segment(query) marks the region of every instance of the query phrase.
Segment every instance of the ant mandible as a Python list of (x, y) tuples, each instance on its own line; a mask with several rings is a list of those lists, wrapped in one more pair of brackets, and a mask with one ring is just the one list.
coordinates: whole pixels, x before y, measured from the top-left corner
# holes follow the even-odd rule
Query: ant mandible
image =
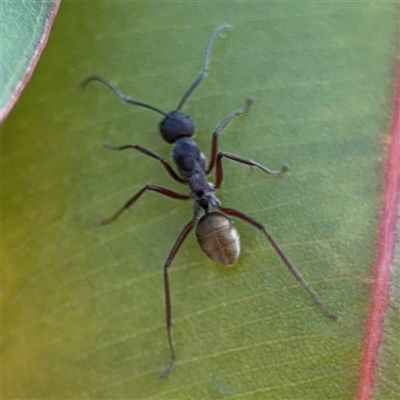
[[(172, 318), (170, 288), (168, 270), (179, 249), (186, 238), (195, 226), (198, 243), (205, 254), (214, 261), (229, 266), (235, 264), (240, 252), (239, 235), (232, 221), (228, 216), (239, 218), (261, 231), (265, 236), (289, 271), (302, 286), (323, 314), (334, 321), (340, 319), (323, 305), (314, 292), (279, 246), (273, 237), (262, 224), (251, 217), (233, 208), (223, 207), (215, 194), (216, 189), (220, 189), (223, 179), (222, 159), (224, 158), (259, 169), (269, 175), (280, 176), (289, 169), (285, 165), (279, 170), (271, 170), (249, 159), (224, 152), (218, 151), (218, 136), (236, 117), (245, 113), (253, 102), (248, 98), (242, 107), (228, 116), (220, 123), (212, 134), (211, 155), (208, 165), (205, 157), (197, 145), (191, 138), (195, 132), (194, 121), (190, 116), (180, 111), (191, 94), (208, 75), (211, 53), (215, 40), (222, 31), (231, 27), (228, 25), (221, 25), (215, 29), (210, 39), (206, 50), (203, 68), (181, 99), (176, 109), (167, 113), (154, 106), (135, 100), (125, 95), (112, 83), (100, 75), (89, 76), (79, 86), (84, 89), (91, 81), (99, 81), (117, 94), (120, 99), (129, 104), (146, 108), (161, 114), (163, 118), (159, 125), (160, 133), (165, 141), (174, 145), (172, 155), (178, 174), (166, 160), (142, 146), (129, 144), (121, 146), (106, 145), (107, 149), (116, 150), (134, 149), (160, 162), (171, 177), (178, 182), (189, 186), (190, 194), (183, 194), (155, 185), (146, 185), (133, 196), (112, 216), (97, 223), (102, 226), (114, 221), (126, 210), (132, 206), (145, 192), (150, 191), (178, 200), (194, 200), (193, 217), (184, 227), (175, 242), (164, 265), (164, 281), (167, 335), (171, 358), (169, 367), (160, 377), (165, 378), (171, 374), (176, 362), (176, 355), (172, 332)], [(215, 170), (215, 183), (208, 182), (207, 177)], [(205, 214), (199, 219), (201, 213)]]

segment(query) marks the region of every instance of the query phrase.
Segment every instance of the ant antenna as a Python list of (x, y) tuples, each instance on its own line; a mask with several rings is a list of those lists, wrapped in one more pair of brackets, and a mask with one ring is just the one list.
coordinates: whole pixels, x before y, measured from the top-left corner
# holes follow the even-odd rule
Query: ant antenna
[(131, 98), (127, 96), (122, 92), (112, 83), (101, 75), (92, 75), (85, 78), (82, 82), (79, 87), (80, 89), (84, 89), (90, 82), (94, 81), (98, 81), (102, 83), (110, 89), (115, 93), (116, 93), (121, 100), (129, 104), (146, 108), (154, 111), (166, 117), (168, 114), (158, 108), (153, 106), (146, 103), (140, 102)]
[(226, 29), (231, 28), (231, 26), (226, 24), (220, 26), (216, 28), (211, 37), (206, 50), (204, 64), (203, 68), (199, 74), (191, 85), (184, 94), (179, 103), (176, 110), (179, 111), (182, 107), (188, 98), (201, 82), (206, 78), (208, 74), (212, 48), (216, 39), (221, 32)]

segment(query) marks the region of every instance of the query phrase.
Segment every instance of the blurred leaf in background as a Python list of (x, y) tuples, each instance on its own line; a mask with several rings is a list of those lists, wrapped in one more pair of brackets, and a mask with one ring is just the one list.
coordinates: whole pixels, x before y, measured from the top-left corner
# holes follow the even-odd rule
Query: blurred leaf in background
[(29, 2), (18, 0), (2, 2), (0, 6), (1, 25), (0, 29), (1, 45), (1, 67), (0, 82), (1, 86), (0, 109), (0, 123), (2, 123), (18, 99), (30, 78), (43, 51), (46, 45), (52, 24), (59, 8), (60, 0), (45, 1), (39, 0), (32, 0)]

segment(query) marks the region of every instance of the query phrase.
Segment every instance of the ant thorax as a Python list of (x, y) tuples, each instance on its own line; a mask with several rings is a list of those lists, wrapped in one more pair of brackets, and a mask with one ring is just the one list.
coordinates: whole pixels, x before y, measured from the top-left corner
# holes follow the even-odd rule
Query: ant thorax
[(204, 154), (199, 149), (197, 144), (192, 139), (185, 137), (180, 137), (175, 143), (174, 148), (172, 153), (172, 157), (181, 175), (188, 183), (195, 194), (199, 190), (205, 190), (206, 178), (206, 162)]
[(215, 188), (213, 183), (207, 182), (208, 190), (200, 195), (194, 194), (194, 215), (198, 215), (202, 209), (207, 215), (211, 212), (213, 208), (219, 208), (221, 205), (221, 203), (214, 193), (215, 192)]
[(207, 181), (206, 174), (206, 159), (204, 155), (200, 150), (197, 144), (191, 139), (187, 137), (181, 137), (176, 142), (172, 154), (173, 160), (174, 160), (181, 175), (186, 181), (195, 200), (194, 210), (197, 215), (201, 208), (206, 212), (210, 212), (212, 208), (221, 206), (221, 204), (214, 194), (215, 190), (214, 184)]

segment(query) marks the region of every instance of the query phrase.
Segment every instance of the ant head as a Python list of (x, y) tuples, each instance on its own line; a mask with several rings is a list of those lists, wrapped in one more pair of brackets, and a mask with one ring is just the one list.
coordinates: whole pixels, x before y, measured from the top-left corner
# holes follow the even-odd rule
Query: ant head
[(193, 119), (190, 116), (179, 111), (172, 111), (167, 114), (165, 118), (160, 122), (159, 127), (161, 134), (165, 141), (169, 143), (173, 143), (177, 140), (182, 137), (191, 137), (195, 132), (195, 128)]

